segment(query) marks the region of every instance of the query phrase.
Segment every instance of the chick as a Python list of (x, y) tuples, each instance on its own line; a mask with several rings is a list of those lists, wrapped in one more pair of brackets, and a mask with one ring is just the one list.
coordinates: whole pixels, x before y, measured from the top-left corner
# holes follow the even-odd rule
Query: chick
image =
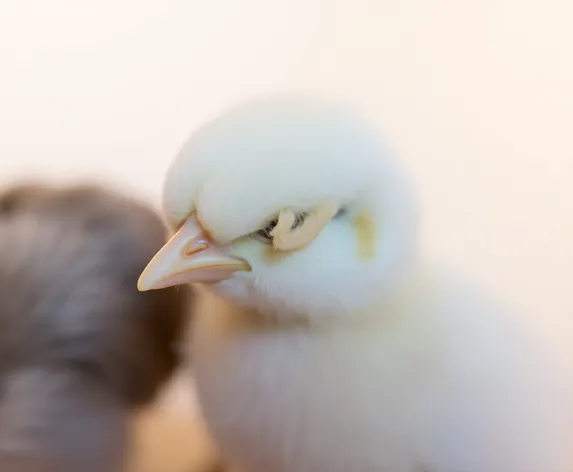
[(351, 109), (334, 102), (306, 97), (266, 97), (239, 104), (208, 124), (189, 140), (169, 169), (164, 188), (164, 210), (176, 233), (151, 261), (138, 282), (142, 291), (186, 283), (201, 283), (201, 302), (210, 308), (206, 314), (199, 307), (192, 350), (198, 396), (209, 427), (224, 456), (242, 472), (564, 472), (573, 471), (573, 416), (571, 359), (561, 359), (531, 323), (496, 305), (470, 284), (426, 264), (419, 248), (419, 204), (401, 168), (378, 138), (376, 130)]
[(190, 289), (170, 288), (147, 294), (139, 293), (136, 288), (137, 278), (149, 259), (166, 241), (166, 230), (159, 216), (145, 205), (108, 189), (93, 185), (53, 186), (41, 184), (22, 184), (0, 193), (0, 364), (0, 471), (8, 472), (122, 472), (129, 441), (128, 417), (131, 413), (149, 404), (180, 363), (179, 347), (187, 318), (187, 306), (191, 299)]

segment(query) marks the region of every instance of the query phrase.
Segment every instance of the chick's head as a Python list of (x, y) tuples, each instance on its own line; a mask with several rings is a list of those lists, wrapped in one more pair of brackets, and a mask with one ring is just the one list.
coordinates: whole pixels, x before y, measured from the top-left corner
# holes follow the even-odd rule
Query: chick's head
[(139, 289), (145, 290), (183, 283), (207, 283), (219, 293), (264, 313), (316, 316), (337, 313), (351, 313), (382, 296), (409, 264), (416, 245), (416, 214), (412, 196), (398, 169), (391, 163), (375, 132), (354, 113), (340, 104), (306, 97), (268, 97), (241, 103), (205, 125), (190, 138), (170, 167), (164, 186), (164, 211), (176, 234), (150, 263), (140, 278)]

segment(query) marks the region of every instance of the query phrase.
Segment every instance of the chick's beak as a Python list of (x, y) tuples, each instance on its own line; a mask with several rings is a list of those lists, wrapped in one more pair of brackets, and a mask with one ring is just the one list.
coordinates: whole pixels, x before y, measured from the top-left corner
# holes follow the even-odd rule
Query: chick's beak
[(211, 242), (202, 229), (195, 216), (191, 216), (178, 231), (151, 260), (140, 276), (138, 283), (138, 290), (143, 291), (163, 288), (186, 283), (213, 283), (224, 280), (237, 271), (252, 269), (246, 261), (226, 255)]

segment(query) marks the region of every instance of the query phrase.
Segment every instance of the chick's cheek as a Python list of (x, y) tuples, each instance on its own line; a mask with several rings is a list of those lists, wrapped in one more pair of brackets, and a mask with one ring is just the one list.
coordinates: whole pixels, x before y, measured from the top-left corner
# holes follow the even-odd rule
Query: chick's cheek
[(291, 253), (291, 251), (284, 251), (275, 249), (272, 245), (266, 245), (263, 250), (262, 259), (270, 264), (278, 264), (284, 261)]
[(356, 238), (357, 253), (360, 259), (366, 261), (373, 260), (376, 254), (376, 240), (377, 236), (376, 229), (373, 218), (368, 213), (362, 213), (355, 218), (353, 222)]

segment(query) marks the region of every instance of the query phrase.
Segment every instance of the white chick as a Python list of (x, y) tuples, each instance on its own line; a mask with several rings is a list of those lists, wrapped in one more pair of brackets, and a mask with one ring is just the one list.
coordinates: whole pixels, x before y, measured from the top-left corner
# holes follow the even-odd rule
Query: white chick
[(208, 425), (223, 455), (244, 472), (567, 472), (573, 471), (573, 402), (565, 363), (527, 321), (502, 312), (458, 282), (426, 269), (419, 254), (416, 202), (402, 174), (369, 126), (342, 105), (304, 97), (269, 97), (240, 104), (205, 126), (188, 142), (170, 168), (164, 187), (164, 209), (176, 233), (148, 265), (138, 282), (141, 291), (185, 283), (202, 283), (213, 304), (196, 321), (192, 354), (200, 403)]

